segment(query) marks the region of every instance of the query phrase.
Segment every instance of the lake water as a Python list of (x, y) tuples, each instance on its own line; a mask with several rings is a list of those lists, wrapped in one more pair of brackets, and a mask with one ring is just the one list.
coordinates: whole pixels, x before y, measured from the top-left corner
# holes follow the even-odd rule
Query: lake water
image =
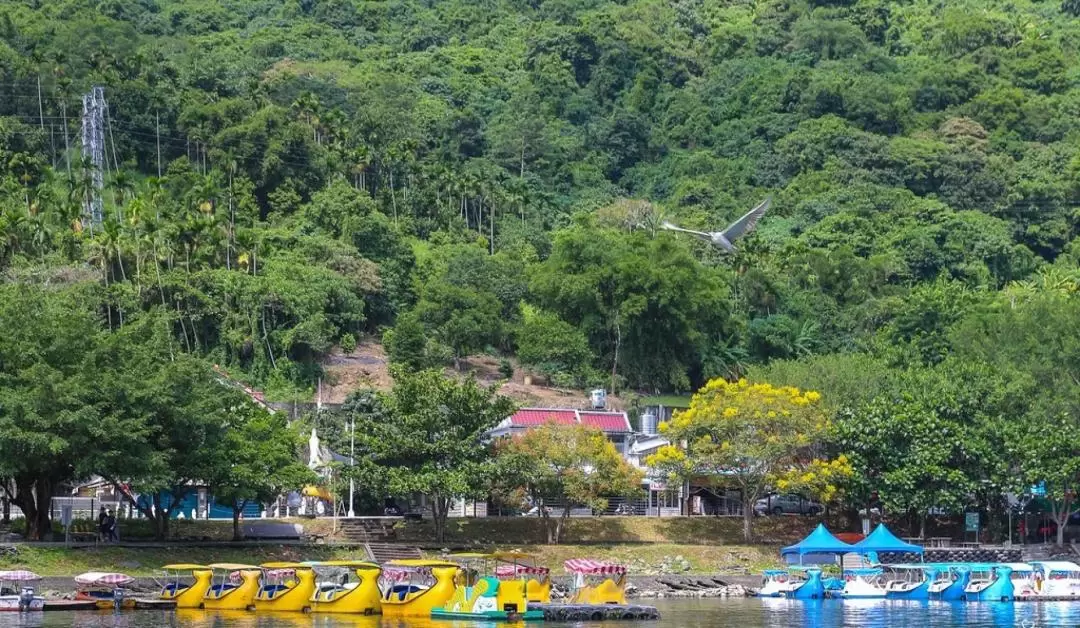
[[(773, 599), (709, 599), (705, 600), (656, 600), (655, 604), (664, 615), (659, 622), (619, 622), (566, 624), (540, 623), (530, 625), (559, 628), (577, 627), (588, 628), (625, 626), (629, 628), (731, 628), (843, 627), (907, 626), (923, 628), (953, 626), (1008, 626), (1043, 627), (1080, 626), (1080, 602), (957, 603), (878, 601), (832, 601), (805, 602)], [(493, 628), (501, 624), (471, 622), (446, 622), (427, 620), (385, 620), (375, 617), (287, 614), (264, 614), (181, 610), (176, 612), (142, 611), (115, 612), (12, 614), (0, 613), (0, 628), (17, 627), (155, 628), (161, 626), (216, 628)]]

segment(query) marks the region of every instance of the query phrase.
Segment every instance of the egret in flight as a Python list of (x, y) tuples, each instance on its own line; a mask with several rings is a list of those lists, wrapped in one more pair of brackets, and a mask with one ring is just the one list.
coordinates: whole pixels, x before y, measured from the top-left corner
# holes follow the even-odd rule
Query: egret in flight
[(665, 229), (690, 234), (708, 242), (724, 252), (733, 254), (737, 252), (732, 242), (754, 230), (758, 222), (766, 212), (771, 203), (771, 197), (767, 199), (738, 219), (722, 231), (714, 232), (701, 232), (680, 228), (668, 222), (663, 222), (661, 226)]

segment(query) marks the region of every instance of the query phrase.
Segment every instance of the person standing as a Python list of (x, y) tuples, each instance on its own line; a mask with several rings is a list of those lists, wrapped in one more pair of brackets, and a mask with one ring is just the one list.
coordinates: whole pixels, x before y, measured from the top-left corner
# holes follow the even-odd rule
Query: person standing
[(106, 515), (105, 526), (107, 534), (107, 540), (111, 542), (117, 541), (118, 539), (116, 532), (116, 519), (111, 509), (108, 509)]
[(97, 519), (99, 538), (100, 541), (108, 541), (108, 531), (106, 525), (108, 515), (107, 514), (106, 508), (103, 504), (100, 508), (99, 514)]

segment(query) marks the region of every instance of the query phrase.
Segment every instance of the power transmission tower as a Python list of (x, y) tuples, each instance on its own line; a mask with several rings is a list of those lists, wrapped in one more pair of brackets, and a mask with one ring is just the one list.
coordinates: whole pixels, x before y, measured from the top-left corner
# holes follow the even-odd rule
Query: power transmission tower
[(94, 86), (90, 93), (83, 95), (82, 142), (82, 154), (84, 158), (84, 164), (89, 163), (91, 170), (89, 174), (92, 182), (92, 189), (87, 191), (87, 195), (84, 200), (85, 214), (89, 219), (92, 227), (101, 225), (103, 218), (103, 203), (102, 199), (105, 134), (104, 120), (105, 104), (103, 87)]

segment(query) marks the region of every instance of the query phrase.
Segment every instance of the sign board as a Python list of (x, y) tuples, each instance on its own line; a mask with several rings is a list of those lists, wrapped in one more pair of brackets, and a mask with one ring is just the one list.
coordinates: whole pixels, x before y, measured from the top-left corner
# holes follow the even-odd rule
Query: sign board
[(1041, 497), (1046, 496), (1046, 485), (1044, 481), (1031, 486), (1030, 492), (1032, 496)]
[(969, 512), (965, 514), (965, 532), (973, 532), (977, 533), (979, 531), (980, 523), (980, 515), (976, 512)]
[(662, 481), (650, 481), (649, 485), (650, 491), (665, 491), (667, 488), (666, 483)]

